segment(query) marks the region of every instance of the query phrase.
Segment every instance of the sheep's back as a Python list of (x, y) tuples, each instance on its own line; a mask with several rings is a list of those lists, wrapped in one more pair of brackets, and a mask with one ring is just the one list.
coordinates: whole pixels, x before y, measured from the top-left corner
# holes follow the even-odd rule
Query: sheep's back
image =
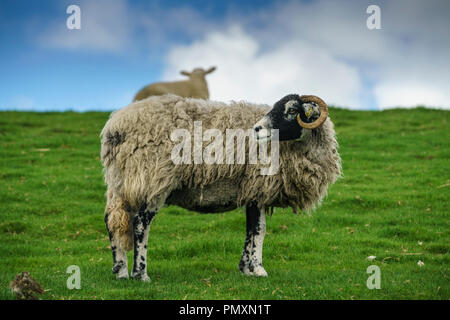
[[(230, 165), (226, 164), (212, 165), (203, 164), (199, 165), (193, 163), (177, 165), (172, 162), (171, 153), (176, 143), (169, 138), (174, 129), (187, 129), (192, 134), (195, 122), (200, 121), (203, 131), (213, 128), (221, 131), (225, 140), (226, 130), (235, 128), (250, 129), (267, 111), (269, 107), (237, 103), (227, 104), (199, 99), (183, 98), (173, 95), (152, 97), (133, 103), (124, 108), (113, 113), (101, 133), (102, 141), (102, 161), (105, 168), (105, 180), (108, 185), (130, 202), (146, 201), (155, 197), (167, 195), (173, 190), (185, 186), (201, 188), (225, 177), (232, 178), (244, 175), (245, 165)], [(204, 142), (203, 147), (207, 146), (208, 142)]]

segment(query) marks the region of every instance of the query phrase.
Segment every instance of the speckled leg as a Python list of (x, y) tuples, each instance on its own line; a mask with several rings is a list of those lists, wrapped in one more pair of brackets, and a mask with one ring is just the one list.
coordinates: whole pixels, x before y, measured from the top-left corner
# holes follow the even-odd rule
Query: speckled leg
[(151, 281), (147, 274), (147, 248), (148, 236), (150, 228), (151, 223), (157, 212), (157, 209), (142, 208), (133, 218), (134, 247), (134, 262), (133, 269), (131, 274), (132, 278), (144, 281)]
[(119, 242), (115, 239), (108, 226), (108, 213), (105, 216), (105, 222), (109, 237), (111, 245), (112, 254), (113, 260), (113, 265), (112, 272), (116, 275), (117, 279), (126, 279), (129, 277), (128, 272), (128, 268), (126, 252), (122, 247)]
[(264, 238), (266, 231), (265, 211), (264, 208), (259, 208), (255, 205), (249, 205), (246, 209), (246, 238), (243, 252), (239, 267), (242, 273), (247, 275), (262, 276), (267, 276), (267, 273), (262, 265), (262, 251)]

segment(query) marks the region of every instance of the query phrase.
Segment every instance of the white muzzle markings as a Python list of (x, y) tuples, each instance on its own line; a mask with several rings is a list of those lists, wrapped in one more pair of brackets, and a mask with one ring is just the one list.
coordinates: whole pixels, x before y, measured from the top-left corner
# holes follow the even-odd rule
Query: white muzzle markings
[(255, 138), (258, 142), (263, 142), (271, 139), (271, 133), (272, 125), (271, 120), (266, 116), (263, 117), (263, 118), (254, 125), (253, 130)]

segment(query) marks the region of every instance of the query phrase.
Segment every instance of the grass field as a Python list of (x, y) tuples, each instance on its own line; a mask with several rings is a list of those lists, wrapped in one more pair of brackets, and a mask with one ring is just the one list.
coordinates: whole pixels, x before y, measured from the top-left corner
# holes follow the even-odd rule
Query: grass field
[[(150, 232), (148, 269), (152, 282), (118, 281), (111, 272), (112, 259), (103, 218), (105, 189), (99, 157), (99, 133), (108, 117), (108, 113), (48, 113), (0, 112), (0, 299), (14, 299), (7, 285), (19, 271), (28, 271), (48, 290), (42, 299), (450, 299), (449, 251), (450, 247), (449, 209), (450, 181), (450, 112), (422, 108), (376, 112), (351, 111), (331, 108), (329, 113), (335, 123), (343, 163), (344, 177), (331, 187), (323, 205), (311, 215), (295, 215), (289, 210), (277, 209), (268, 222), (264, 250), (264, 265), (269, 275), (268, 279), (242, 276), (237, 268), (245, 239), (245, 215), (243, 209), (223, 214), (202, 215), (176, 207), (164, 207), (157, 216)], [(66, 288), (67, 268), (70, 264), (81, 267), (81, 290), (70, 290)], [(366, 287), (367, 267), (374, 264), (381, 269), (381, 290), (370, 290)], [(367, 256), (376, 256), (375, 260), (368, 262)]]

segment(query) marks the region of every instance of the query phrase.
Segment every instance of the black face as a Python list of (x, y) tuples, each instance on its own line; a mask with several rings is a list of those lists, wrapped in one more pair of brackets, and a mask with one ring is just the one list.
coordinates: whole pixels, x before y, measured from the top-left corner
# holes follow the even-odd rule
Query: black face
[(315, 120), (316, 116), (316, 112), (313, 112), (313, 105), (309, 103), (304, 104), (301, 100), (299, 95), (295, 94), (291, 94), (284, 97), (273, 105), (274, 106), (270, 112), (266, 115), (270, 120), (273, 129), (279, 129), (279, 141), (288, 140), (292, 140), (300, 138), (302, 133), (303, 128), (298, 124), (297, 117), (300, 113), (300, 118), (305, 122), (311, 122)]
[(262, 140), (270, 138), (270, 129), (279, 129), (279, 141), (300, 139), (304, 129), (299, 124), (297, 118), (300, 115), (301, 120), (306, 123), (314, 122), (320, 115), (319, 107), (315, 103), (311, 102), (303, 103), (299, 95), (294, 94), (290, 94), (275, 103), (271, 111), (255, 124), (254, 128), (254, 132), (257, 140)]
[(279, 129), (279, 141), (297, 139), (301, 136), (302, 130), (297, 121), (297, 115), (301, 112), (302, 108), (301, 109), (302, 103), (298, 95), (293, 94), (286, 96), (274, 104), (274, 106), (271, 111), (267, 114), (272, 124), (273, 129)]

